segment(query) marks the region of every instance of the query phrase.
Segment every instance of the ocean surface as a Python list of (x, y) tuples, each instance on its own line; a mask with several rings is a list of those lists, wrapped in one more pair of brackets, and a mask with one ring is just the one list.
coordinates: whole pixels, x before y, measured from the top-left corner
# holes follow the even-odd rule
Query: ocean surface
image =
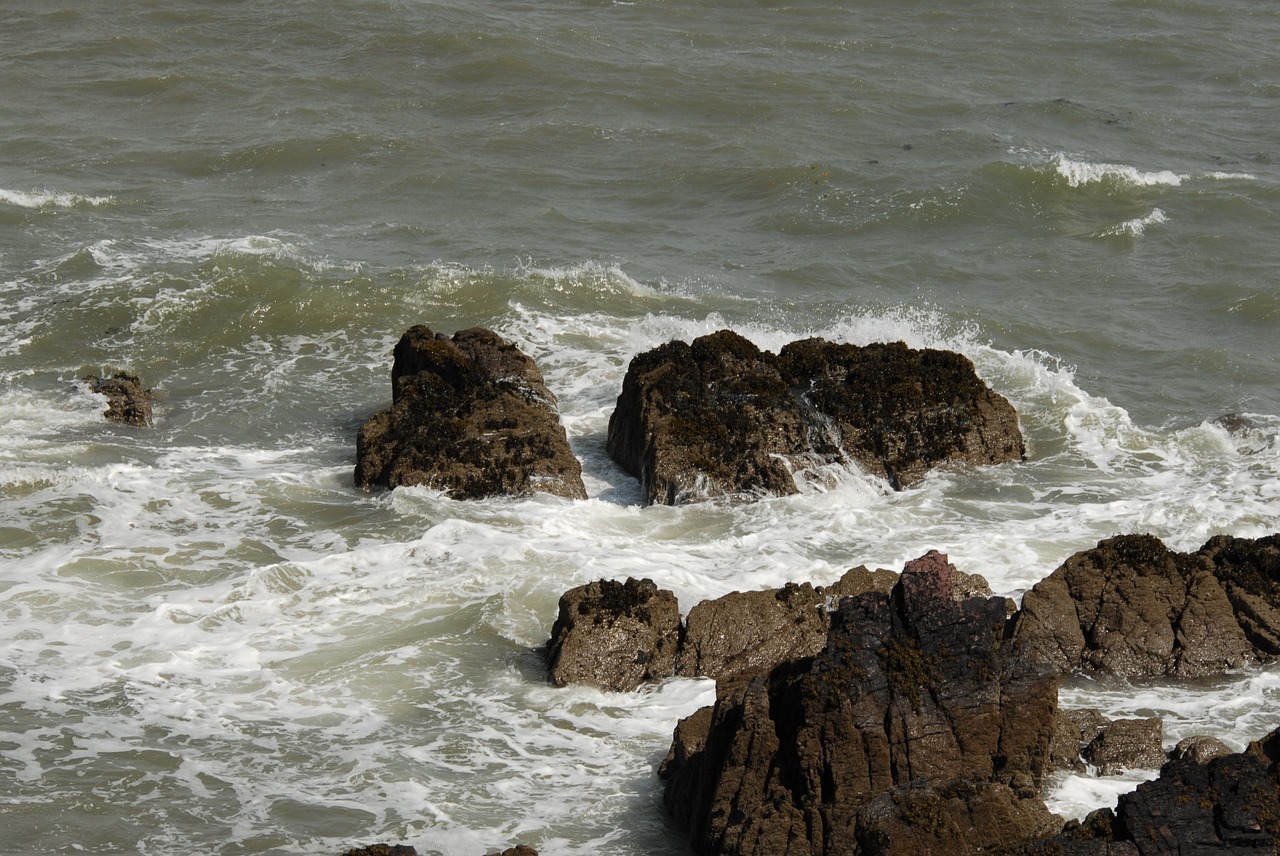
[[(1253, 538), (1280, 530), (1280, 6), (1248, 0), (861, 2), (282, 0), (2, 1), (0, 12), (0, 853), (335, 854), (362, 842), (405, 843), (433, 856), (475, 856), (524, 841), (546, 855), (662, 856), (689, 852), (662, 815), (656, 771), (676, 721), (714, 698), (710, 681), (675, 680), (629, 695), (547, 685), (539, 656), (563, 590), (598, 578), (650, 577), (689, 608), (700, 599), (797, 580), (826, 584), (854, 565), (895, 568), (933, 548), (1014, 598), (1074, 553), (1115, 534), (1145, 532), (1190, 551), (1218, 532)], [(1018, 409), (1030, 451), (1025, 464), (933, 476), (902, 494), (854, 471), (829, 474), (795, 497), (642, 508), (638, 485), (605, 456), (605, 430), (629, 360), (640, 351), (728, 326), (770, 351), (803, 336), (957, 349)], [(511, 339), (540, 363), (586, 473), (589, 501), (539, 497), (463, 503), (424, 488), (365, 493), (353, 487), (355, 430), (390, 399), (390, 349), (403, 330), (421, 322), (442, 333), (482, 324)], [(1271, 667), (1193, 684), (1071, 683), (1062, 703), (1165, 718), (1165, 743), (1207, 732), (1237, 748), (1280, 725), (1280, 670)], [(125, 369), (162, 392), (150, 430), (110, 425), (77, 378)], [(1077, 817), (1155, 774), (1056, 779), (1050, 806)], [(1243, 415), (1245, 429), (1229, 434), (1215, 419)]]

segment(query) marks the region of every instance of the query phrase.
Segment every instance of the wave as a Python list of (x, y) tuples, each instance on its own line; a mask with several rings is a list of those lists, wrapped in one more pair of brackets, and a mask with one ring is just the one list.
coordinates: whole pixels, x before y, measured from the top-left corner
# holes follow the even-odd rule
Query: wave
[(0, 188), (0, 202), (22, 208), (36, 209), (54, 207), (70, 207), (89, 206), (94, 207), (111, 204), (117, 200), (111, 196), (93, 196), (69, 192), (44, 190), (28, 191), (11, 190)]

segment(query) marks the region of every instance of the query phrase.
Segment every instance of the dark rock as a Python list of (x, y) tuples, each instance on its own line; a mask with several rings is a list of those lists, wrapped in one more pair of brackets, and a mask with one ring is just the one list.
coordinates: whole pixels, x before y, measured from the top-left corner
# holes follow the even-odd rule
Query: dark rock
[(840, 600), (824, 649), (814, 657), (785, 662), (768, 673), (718, 682), (716, 706), (682, 722), (662, 771), (666, 779), (665, 801), (675, 821), (688, 829), (697, 852), (724, 854), (817, 854), (937, 852), (976, 852), (994, 841), (1017, 842), (1059, 826), (1037, 795), (1047, 773), (1057, 694), (1056, 680), (1036, 662), (1018, 655), (1008, 635), (1005, 605), (1001, 598), (955, 600), (951, 568), (942, 554), (932, 553), (908, 564), (890, 595), (872, 592)]
[(1188, 759), (1198, 764), (1207, 763), (1215, 758), (1231, 754), (1231, 749), (1219, 739), (1210, 736), (1196, 735), (1184, 739), (1178, 742), (1170, 755), (1171, 759), (1178, 760)]
[(1029, 651), (1063, 674), (1074, 670), (1108, 673), (1128, 678), (1209, 676), (1253, 662), (1275, 659), (1280, 649), (1280, 535), (1256, 540), (1216, 538), (1195, 554), (1175, 553), (1151, 535), (1128, 535), (1101, 541), (1096, 548), (1078, 553), (1024, 595), (1016, 632)]
[(1115, 775), (1126, 769), (1159, 769), (1166, 760), (1162, 739), (1163, 721), (1158, 717), (1138, 719), (1118, 719), (1107, 724), (1098, 735), (1088, 742), (1081, 753), (1084, 760), (1096, 767), (1099, 775)]
[(1166, 762), (1156, 780), (1139, 784), (1135, 791), (1121, 796), (1116, 810), (1104, 809), (1092, 813), (1084, 824), (1069, 824), (1057, 836), (1027, 846), (1025, 853), (1079, 856), (1107, 853), (1117, 856), (1132, 854), (1204, 854), (1228, 852), (1275, 853), (1280, 843), (1280, 728), (1250, 745), (1244, 752), (1225, 755), (1200, 763), (1190, 757)]
[(102, 378), (92, 375), (86, 376), (82, 380), (92, 392), (103, 395), (107, 398), (108, 408), (103, 414), (110, 422), (150, 428), (153, 424), (153, 402), (157, 396), (153, 389), (144, 389), (138, 377), (122, 372), (117, 372), (109, 378)]
[(652, 580), (629, 579), (624, 583), (608, 580), (596, 581), (565, 592), (560, 599), (559, 610), (546, 651), (549, 677), (558, 687), (573, 683), (591, 685), (607, 691), (630, 691), (645, 683), (658, 682), (672, 675), (680, 630), (680, 613), (674, 594), (666, 590), (659, 590)]
[(778, 356), (762, 351), (738, 334), (725, 330), (686, 343), (676, 340), (633, 358), (609, 425), (608, 452), (615, 461), (641, 480), (648, 503), (674, 504), (717, 496), (784, 495), (796, 493), (795, 470), (835, 463), (856, 465), (900, 488), (908, 487), (938, 465), (999, 463), (1023, 458), (1024, 446), (1013, 407), (978, 378), (968, 358), (946, 351), (908, 349), (903, 343), (853, 346), (811, 339), (787, 345)]
[(1054, 769), (1067, 770), (1078, 773), (1084, 773), (1086, 768), (1081, 751), (1096, 738), (1111, 721), (1097, 709), (1073, 709), (1059, 708), (1055, 720), (1055, 728), (1051, 750), (1051, 764)]
[(586, 498), (579, 462), (572, 453), (558, 415), (557, 404), (532, 360), (504, 339), (483, 328), (464, 329), (450, 338), (419, 325), (407, 331), (396, 346), (392, 371), (393, 405), (370, 418), (358, 432), (355, 480), (358, 487), (427, 485), (444, 491), (457, 500), (541, 492), (572, 498)]
[(405, 845), (391, 845), (379, 843), (351, 849), (344, 852), (341, 856), (418, 856), (416, 848)]
[(494, 852), (486, 855), (489, 856), (538, 856), (537, 851), (531, 847), (521, 844), (507, 849), (500, 853)]

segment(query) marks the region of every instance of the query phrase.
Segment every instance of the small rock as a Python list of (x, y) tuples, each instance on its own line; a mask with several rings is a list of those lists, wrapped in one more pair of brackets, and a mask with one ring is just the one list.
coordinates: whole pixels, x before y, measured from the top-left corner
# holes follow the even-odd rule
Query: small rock
[(155, 390), (144, 389), (138, 377), (122, 372), (117, 372), (109, 378), (102, 378), (92, 375), (84, 377), (83, 381), (92, 392), (106, 396), (109, 408), (103, 414), (111, 422), (149, 428), (153, 425), (153, 402), (156, 397)]

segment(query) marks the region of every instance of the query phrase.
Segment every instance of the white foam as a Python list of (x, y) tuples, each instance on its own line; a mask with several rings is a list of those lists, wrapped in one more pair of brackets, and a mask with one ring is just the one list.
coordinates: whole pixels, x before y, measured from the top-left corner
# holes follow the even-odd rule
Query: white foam
[(1058, 175), (1065, 179), (1070, 187), (1080, 187), (1085, 185), (1107, 181), (1114, 181), (1135, 186), (1180, 186), (1189, 176), (1166, 170), (1143, 170), (1128, 165), (1075, 159), (1063, 153), (1053, 155), (1050, 161)]
[(1121, 236), (1132, 237), (1139, 237), (1145, 234), (1147, 227), (1151, 225), (1162, 224), (1168, 222), (1168, 216), (1159, 208), (1154, 208), (1151, 212), (1141, 217), (1130, 219), (1107, 228), (1097, 233), (1099, 237)]
[(113, 203), (115, 199), (110, 196), (94, 196), (62, 191), (39, 190), (31, 191), (11, 190), (0, 188), (0, 202), (23, 208), (72, 207), (83, 205), (96, 207)]

